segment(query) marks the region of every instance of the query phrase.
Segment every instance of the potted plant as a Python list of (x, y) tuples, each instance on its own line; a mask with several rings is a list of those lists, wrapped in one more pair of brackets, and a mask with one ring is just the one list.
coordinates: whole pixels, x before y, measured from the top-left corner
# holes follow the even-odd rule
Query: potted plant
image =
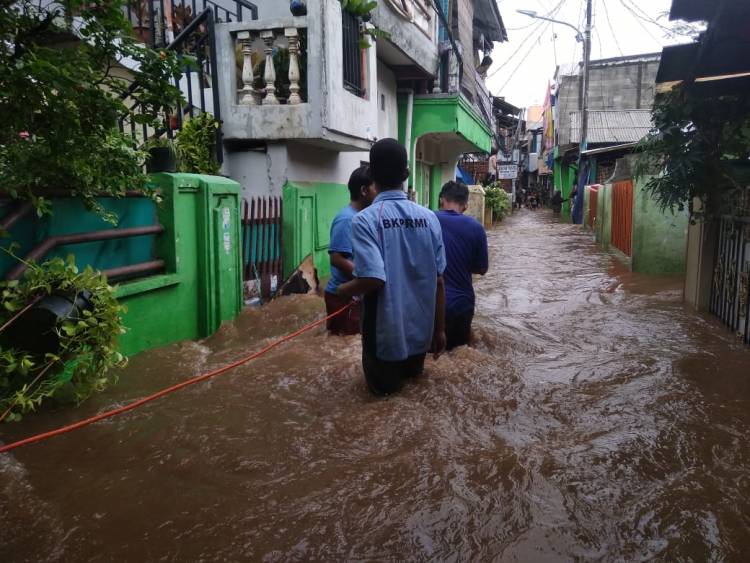
[(182, 129), (176, 134), (177, 150), (180, 172), (200, 174), (217, 175), (221, 169), (216, 157), (217, 131), (221, 124), (211, 114), (201, 113), (183, 122)]
[(172, 140), (165, 137), (156, 137), (149, 140), (147, 145), (147, 149), (149, 156), (146, 162), (146, 169), (148, 173), (167, 172), (176, 172), (177, 168), (177, 161), (175, 145)]

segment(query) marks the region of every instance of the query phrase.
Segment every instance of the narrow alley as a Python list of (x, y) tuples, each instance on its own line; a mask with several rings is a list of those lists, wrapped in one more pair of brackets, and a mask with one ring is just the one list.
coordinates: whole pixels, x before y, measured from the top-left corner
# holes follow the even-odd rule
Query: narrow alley
[[(714, 322), (683, 308), (680, 280), (633, 274), (592, 243), (591, 235), (544, 212), (521, 211), (490, 232), (490, 273), (478, 282), (477, 344), (427, 362), (427, 374), (394, 397), (379, 401), (368, 394), (360, 370), (358, 338), (329, 337), (322, 328), (240, 369), (121, 417), (0, 457), (0, 560), (65, 561), (114, 560), (120, 561), (473, 560), (479, 561), (662, 560), (740, 560), (750, 540), (750, 388), (747, 349)], [(323, 300), (308, 296), (281, 299), (261, 309), (249, 309), (211, 338), (150, 351), (134, 357), (115, 387), (75, 409), (39, 414), (4, 430), (8, 441), (82, 418), (223, 364), (321, 315)]]

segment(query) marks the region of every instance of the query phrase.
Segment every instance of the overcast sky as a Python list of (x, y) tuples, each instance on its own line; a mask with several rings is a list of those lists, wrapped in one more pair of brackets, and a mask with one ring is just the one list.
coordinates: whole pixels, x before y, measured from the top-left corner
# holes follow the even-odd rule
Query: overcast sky
[[(585, 0), (555, 0), (497, 0), (501, 15), (508, 31), (509, 41), (495, 46), (492, 56), (493, 62), (487, 83), (493, 95), (503, 96), (512, 104), (522, 107), (543, 103), (548, 80), (553, 80), (556, 65), (575, 62), (582, 59), (582, 43), (576, 43), (574, 31), (568, 27), (533, 19), (517, 13), (517, 9), (533, 10), (544, 16), (555, 10), (554, 18), (571, 23), (583, 31), (585, 23)], [(647, 20), (653, 20), (670, 29), (672, 25), (665, 14), (671, 6), (671, 0), (594, 0), (592, 43), (592, 60), (627, 55), (660, 52), (662, 47), (669, 44), (690, 42), (690, 38), (682, 36), (669, 39), (665, 30)]]

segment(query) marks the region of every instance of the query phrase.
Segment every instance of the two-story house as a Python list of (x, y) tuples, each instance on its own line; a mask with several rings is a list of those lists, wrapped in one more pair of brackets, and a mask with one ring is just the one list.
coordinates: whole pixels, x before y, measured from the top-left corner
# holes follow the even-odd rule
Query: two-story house
[[(288, 3), (277, 0), (256, 0), (258, 19), (216, 24), (216, 54), (224, 153), (223, 172), (241, 183), (246, 198), (269, 195), (284, 198), (284, 269), (287, 273), (306, 256), (312, 254), (321, 276), (329, 271), (327, 252), (330, 224), (336, 212), (348, 202), (346, 183), (352, 170), (368, 159), (368, 149), (378, 138), (395, 137), (408, 147), (411, 175), (405, 187), (418, 202), (435, 208), (440, 185), (455, 176), (456, 163), (463, 152), (491, 152), (494, 134), (491, 98), (483, 81), (493, 43), (506, 40), (506, 32), (494, 0), (380, 0), (369, 21), (363, 21), (342, 9), (339, 0), (307, 0), (305, 16), (291, 16)], [(370, 25), (384, 32), (376, 40), (364, 33)]]

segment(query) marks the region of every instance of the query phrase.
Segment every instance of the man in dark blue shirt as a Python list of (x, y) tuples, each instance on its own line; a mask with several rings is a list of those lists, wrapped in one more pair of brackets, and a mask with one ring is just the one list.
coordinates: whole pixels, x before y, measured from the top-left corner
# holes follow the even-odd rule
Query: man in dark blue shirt
[(486, 233), (481, 224), (473, 218), (463, 214), (468, 206), (469, 191), (467, 186), (460, 182), (450, 181), (443, 186), (440, 195), (440, 210), (437, 215), (441, 225), (446, 256), (447, 266), (444, 275), (446, 295), (446, 326), (447, 350), (469, 343), (475, 304), (475, 296), (472, 281), (472, 274), (484, 275), (488, 269), (488, 249)]

